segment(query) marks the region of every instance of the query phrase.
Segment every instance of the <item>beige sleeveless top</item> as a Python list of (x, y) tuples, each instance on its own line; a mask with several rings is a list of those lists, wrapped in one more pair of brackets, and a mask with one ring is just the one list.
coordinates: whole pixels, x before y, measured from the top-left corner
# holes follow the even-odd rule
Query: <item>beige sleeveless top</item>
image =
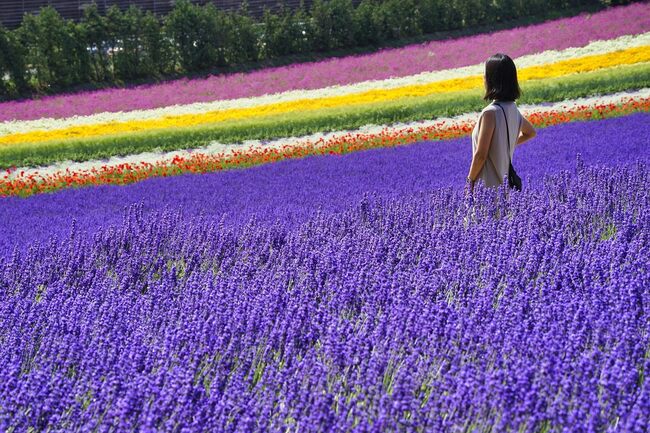
[[(484, 108), (472, 132), (472, 140), (473, 156), (476, 152), (478, 147), (479, 126), (482, 115), (487, 111), (494, 111), (496, 123), (487, 159), (481, 171), (477, 180), (481, 179), (488, 186), (492, 187), (501, 185), (505, 176), (508, 174), (509, 164), (508, 151), (512, 159), (521, 127), (522, 121), (522, 116), (517, 107), (515, 102), (511, 101), (507, 102), (498, 102), (503, 107), (503, 111), (497, 105), (491, 104)], [(507, 129), (504, 114), (504, 110), (507, 117), (510, 136), (510, 148), (508, 145)]]

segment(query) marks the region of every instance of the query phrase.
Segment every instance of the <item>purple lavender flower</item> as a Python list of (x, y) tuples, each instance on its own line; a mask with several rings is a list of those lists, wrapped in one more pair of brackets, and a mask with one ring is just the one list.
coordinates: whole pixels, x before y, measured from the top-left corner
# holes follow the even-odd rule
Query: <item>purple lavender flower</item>
[(644, 162), (591, 166), (583, 160), (577, 170), (558, 172), (520, 193), (476, 188), (472, 202), (459, 188), (445, 187), (413, 195), (369, 195), (346, 209), (319, 211), (299, 223), (269, 221), (261, 217), (231, 226), (178, 210), (144, 212), (140, 204), (128, 209), (121, 223), (86, 236), (74, 229), (64, 239), (34, 245), (0, 260), (0, 424), (5, 430), (112, 431), (407, 431), (430, 430), (463, 431), (643, 431), (650, 421), (648, 390), (650, 301), (650, 236), (650, 167)]
[[(315, 157), (217, 173), (151, 179), (127, 186), (104, 186), (67, 190), (28, 198), (0, 198), (0, 256), (5, 249), (9, 255), (15, 245), (25, 246), (34, 240), (46, 240), (51, 236), (66, 237), (70, 233), (73, 215), (80, 232), (92, 232), (98, 228), (121, 223), (125, 208), (141, 202), (143, 214), (163, 209), (181, 207), (188, 217), (203, 215), (223, 224), (233, 226), (244, 224), (252, 214), (265, 221), (281, 220), (293, 224), (302, 222), (319, 209), (326, 211), (342, 210), (359, 201), (366, 192), (395, 196), (411, 195), (446, 186), (463, 187), (470, 161), (471, 147), (467, 137), (457, 140), (426, 142), (406, 146), (368, 151), (340, 156)], [(577, 153), (585, 164), (617, 164), (650, 159), (647, 149), (650, 115), (643, 113), (609, 120), (567, 124), (541, 129), (537, 138), (518, 149), (514, 158), (514, 163), (527, 188), (543, 181), (545, 175), (562, 170), (575, 170)]]

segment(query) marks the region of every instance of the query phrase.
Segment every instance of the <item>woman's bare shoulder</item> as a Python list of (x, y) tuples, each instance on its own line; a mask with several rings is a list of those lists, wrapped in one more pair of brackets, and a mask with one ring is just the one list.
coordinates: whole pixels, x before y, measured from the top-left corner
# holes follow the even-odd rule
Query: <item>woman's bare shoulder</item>
[(487, 106), (481, 113), (479, 119), (479, 123), (483, 124), (487, 123), (488, 124), (495, 124), (496, 120), (496, 111), (492, 109), (487, 109)]
[(487, 106), (489, 107), (485, 107), (482, 111), (481, 114), (486, 117), (494, 118), (498, 109), (497, 107), (493, 106)]

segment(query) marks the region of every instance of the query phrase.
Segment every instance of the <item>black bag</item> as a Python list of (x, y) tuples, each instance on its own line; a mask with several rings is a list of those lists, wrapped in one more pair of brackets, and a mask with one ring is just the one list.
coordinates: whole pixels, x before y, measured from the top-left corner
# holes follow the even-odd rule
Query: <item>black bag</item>
[(508, 186), (513, 189), (520, 191), (522, 190), (522, 181), (516, 172), (513, 166), (510, 156), (510, 146), (509, 129), (508, 125), (507, 118), (505, 111), (501, 105), (495, 102), (494, 104), (500, 107), (503, 112), (505, 120), (507, 130), (508, 148), (509, 168), (508, 173)]
[(508, 183), (509, 187), (518, 191), (522, 191), (522, 181), (521, 179), (516, 172), (511, 162), (510, 162), (509, 166), (508, 179)]

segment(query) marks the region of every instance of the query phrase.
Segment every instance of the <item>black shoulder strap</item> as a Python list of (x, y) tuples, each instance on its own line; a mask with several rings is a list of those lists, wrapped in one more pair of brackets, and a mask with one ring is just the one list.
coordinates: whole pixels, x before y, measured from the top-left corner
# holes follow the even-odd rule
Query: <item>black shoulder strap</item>
[(509, 163), (511, 163), (510, 153), (510, 149), (511, 145), (510, 146), (509, 130), (507, 118), (507, 116), (504, 109), (499, 103), (495, 102), (494, 101), (494, 105), (496, 105), (500, 107), (504, 115), (504, 117), (506, 125), (507, 132), (508, 148), (508, 153)]

